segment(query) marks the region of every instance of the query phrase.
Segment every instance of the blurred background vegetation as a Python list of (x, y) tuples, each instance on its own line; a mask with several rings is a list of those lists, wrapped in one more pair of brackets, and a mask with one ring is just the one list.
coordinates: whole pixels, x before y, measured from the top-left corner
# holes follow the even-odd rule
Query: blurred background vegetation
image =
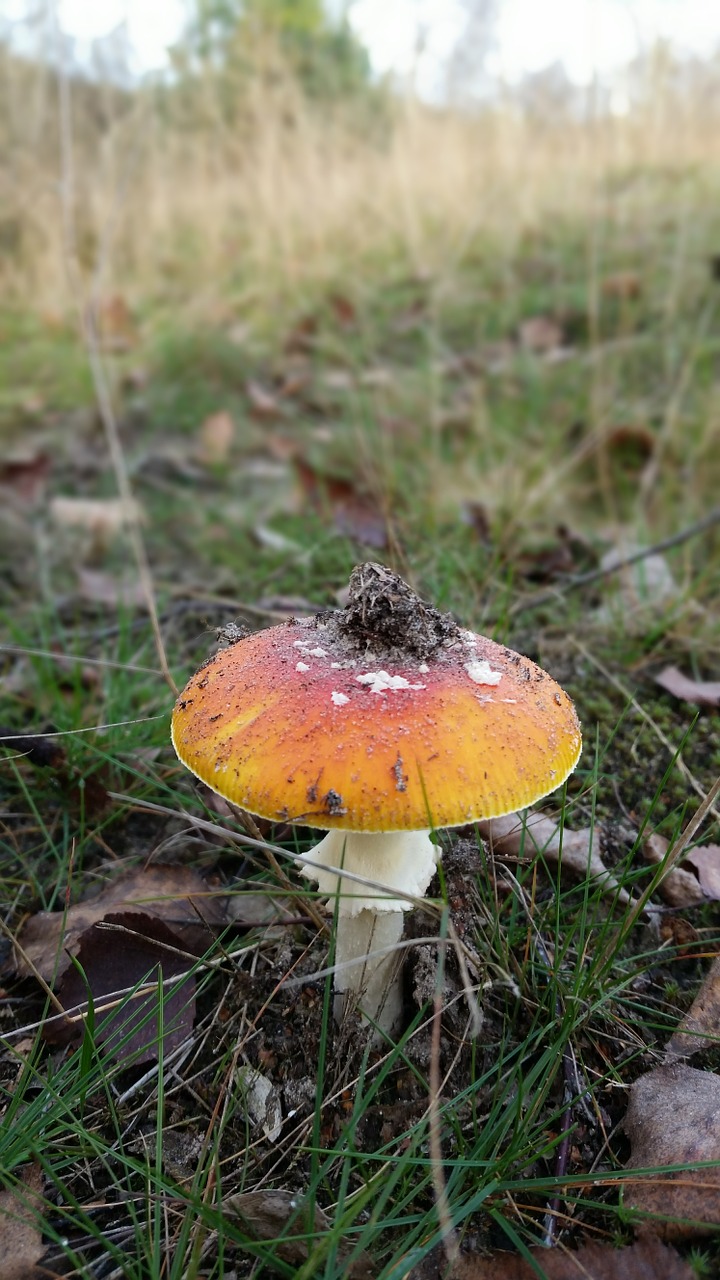
[[(121, 30), (78, 62), (71, 42), (43, 11), (23, 25), (21, 40), (10, 28), (0, 48), (0, 275), (4, 296), (51, 308), (67, 303), (66, 223), (61, 202), (70, 200), (78, 258), (86, 273), (102, 268), (104, 289), (120, 288), (139, 302), (178, 300), (193, 308), (214, 295), (291, 289), (392, 260), (396, 267), (454, 275), (468, 254), (490, 246), (507, 256), (548, 217), (596, 221), (608, 199), (629, 191), (629, 202), (664, 200), (663, 183), (672, 183), (671, 199), (687, 200), (690, 185), (714, 182), (720, 144), (720, 62), (685, 56), (659, 41), (609, 82), (579, 88), (559, 63), (508, 85), (488, 78), (487, 55), (492, 46), (494, 4), (471, 4), (434, 102), (418, 95), (411, 75), (402, 82), (373, 74), (369, 56), (346, 16), (331, 16), (321, 0), (193, 0), (184, 30), (163, 71), (139, 77), (131, 73), (132, 53)], [(63, 172), (57, 77), (59, 68), (69, 79), (73, 173)]]

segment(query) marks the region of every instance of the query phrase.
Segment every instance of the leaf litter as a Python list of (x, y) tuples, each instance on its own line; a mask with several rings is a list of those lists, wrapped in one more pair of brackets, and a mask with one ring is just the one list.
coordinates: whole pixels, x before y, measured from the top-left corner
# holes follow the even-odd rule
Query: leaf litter
[(699, 1051), (720, 1044), (720, 955), (714, 961), (701, 987), (692, 1004), (668, 1042), (665, 1053), (665, 1061), (671, 1063), (681, 1058), (687, 1058)]
[(641, 1175), (625, 1184), (624, 1203), (647, 1219), (646, 1225), (666, 1240), (683, 1240), (712, 1232), (720, 1223), (720, 1168), (709, 1163), (720, 1161), (720, 1076), (681, 1064), (659, 1067), (643, 1075), (633, 1084), (624, 1124), (632, 1149), (627, 1170), (657, 1168), (657, 1172)]
[(538, 812), (525, 816), (514, 814), (478, 821), (477, 826), (480, 834), (488, 840), (493, 851), (501, 857), (524, 855), (530, 859), (537, 853), (582, 877), (589, 876), (603, 885), (603, 890), (618, 902), (628, 904), (630, 896), (605, 865), (600, 852), (600, 827), (575, 830), (561, 827), (555, 820)]
[(0, 1192), (0, 1280), (40, 1280), (49, 1273), (36, 1265), (47, 1251), (42, 1239), (41, 1216), (44, 1206), (42, 1195), (43, 1181), (42, 1169), (39, 1163), (33, 1163), (24, 1168), (15, 1187)]
[(694, 1273), (691, 1267), (674, 1249), (650, 1236), (620, 1249), (604, 1243), (589, 1242), (575, 1251), (564, 1249), (530, 1249), (528, 1260), (515, 1254), (497, 1252), (488, 1257), (463, 1253), (448, 1268), (440, 1249), (434, 1250), (434, 1256), (409, 1272), (408, 1280), (693, 1280)]
[(36, 913), (20, 930), (11, 959), (4, 966), (19, 977), (36, 977), (53, 985), (57, 1001), (70, 1013), (49, 1018), (44, 1027), (45, 1039), (54, 1044), (79, 1044), (91, 1000), (98, 1017), (97, 1038), (110, 1054), (136, 1064), (158, 1057), (158, 1018), (162, 1009), (164, 1052), (179, 1046), (192, 1029), (195, 1012), (195, 978), (191, 971), (195, 960), (208, 949), (227, 920), (225, 896), (216, 895), (198, 873), (187, 867), (157, 865), (124, 873), (93, 896), (62, 911)]
[(680, 700), (704, 707), (716, 709), (720, 706), (720, 681), (700, 681), (687, 677), (675, 666), (664, 667), (655, 677), (655, 682), (674, 697)]

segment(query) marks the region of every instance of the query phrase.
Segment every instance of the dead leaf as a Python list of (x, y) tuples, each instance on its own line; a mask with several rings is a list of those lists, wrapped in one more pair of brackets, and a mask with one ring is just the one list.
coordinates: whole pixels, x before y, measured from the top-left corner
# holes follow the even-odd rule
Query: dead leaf
[(235, 423), (230, 413), (224, 409), (207, 417), (199, 427), (197, 457), (204, 465), (215, 466), (227, 461), (234, 442), (235, 430)]
[(531, 858), (537, 852), (547, 859), (561, 862), (562, 867), (569, 869), (583, 878), (589, 876), (603, 884), (605, 892), (621, 903), (628, 903), (631, 897), (618, 883), (603, 862), (599, 852), (600, 828), (573, 831), (565, 827), (563, 831), (555, 821), (539, 813), (534, 813), (523, 819), (518, 813), (480, 821), (476, 824), (482, 837), (488, 840), (494, 853), (504, 856), (518, 856), (523, 848), (525, 856)]
[(604, 278), (601, 284), (601, 291), (604, 297), (616, 299), (621, 301), (634, 300), (640, 298), (642, 291), (642, 280), (636, 271), (624, 271), (612, 274)]
[(671, 914), (666, 914), (661, 916), (659, 923), (659, 935), (662, 942), (676, 949), (678, 959), (694, 958), (697, 954), (700, 935), (697, 929), (688, 921), (681, 917)]
[(18, 735), (6, 726), (0, 726), (0, 746), (19, 754), (24, 755), (29, 762), (36, 766), (57, 769), (63, 768), (67, 761), (64, 750), (55, 737), (48, 733)]
[(533, 354), (546, 355), (564, 346), (564, 333), (563, 326), (554, 316), (540, 314), (521, 321), (518, 327), (518, 340), (520, 345), (524, 350)]
[[(248, 1235), (262, 1241), (279, 1241), (276, 1252), (279, 1258), (292, 1265), (301, 1266), (309, 1257), (308, 1236), (322, 1236), (330, 1230), (331, 1222), (327, 1215), (316, 1205), (313, 1211), (301, 1195), (278, 1189), (246, 1192), (228, 1197), (222, 1202), (223, 1215), (239, 1222)], [(354, 1280), (373, 1280), (376, 1272), (367, 1255), (363, 1253), (352, 1261), (346, 1263), (344, 1273)], [(337, 1262), (349, 1257), (352, 1246), (347, 1245), (338, 1249)]]
[[(704, 900), (705, 896), (696, 875), (679, 867), (674, 867), (665, 873), (657, 888), (659, 895), (671, 906), (682, 909), (696, 905)], [(642, 851), (644, 859), (652, 865), (660, 865), (668, 850), (671, 842), (655, 831), (643, 842)]]
[(345, 329), (353, 327), (356, 322), (356, 308), (348, 297), (339, 293), (335, 293), (329, 296), (328, 301), (335, 319), (338, 324)]
[[(631, 1170), (657, 1166), (660, 1171), (625, 1184), (625, 1204), (649, 1216), (648, 1225), (665, 1240), (679, 1240), (706, 1234), (720, 1223), (720, 1167), (689, 1169), (689, 1165), (720, 1160), (720, 1076), (679, 1064), (660, 1067), (640, 1077), (632, 1087), (624, 1126), (630, 1138), (632, 1151), (627, 1167)], [(681, 1165), (680, 1171), (671, 1171), (668, 1166)]]
[(37, 1163), (25, 1167), (16, 1186), (0, 1192), (0, 1280), (37, 1280), (48, 1273), (34, 1266), (45, 1253), (40, 1226), (41, 1221), (43, 1176), (41, 1166)]
[(77, 566), (76, 569), (81, 597), (88, 601), (110, 605), (115, 607), (120, 605), (127, 608), (147, 608), (147, 596), (139, 581), (121, 582), (111, 575), (103, 571)]
[(720, 681), (702, 682), (685, 676), (677, 667), (670, 666), (663, 669), (659, 674), (654, 677), (655, 682), (677, 699), (698, 705), (714, 708), (720, 707)]
[[(160, 920), (143, 912), (110, 913), (82, 933), (76, 957), (82, 973), (74, 966), (67, 969), (57, 988), (57, 995), (64, 1007), (74, 1012), (66, 1018), (50, 1018), (43, 1028), (44, 1038), (51, 1044), (75, 1045), (81, 1042), (87, 1009), (86, 996), (89, 987), (95, 1010), (94, 1039), (122, 1063), (139, 1064), (157, 1059), (159, 1038), (166, 1055), (179, 1046), (191, 1032), (195, 1014), (195, 976), (190, 974), (176, 984), (168, 981), (187, 973), (192, 961), (184, 951), (182, 938)], [(161, 1002), (159, 983), (164, 983)], [(109, 1008), (102, 1008), (107, 996)], [(118, 998), (118, 993), (128, 993), (126, 997)]]
[(277, 392), (278, 398), (287, 400), (298, 396), (307, 389), (310, 382), (310, 375), (308, 369), (304, 365), (286, 369)]
[(700, 885), (706, 897), (715, 900), (720, 900), (720, 846), (716, 845), (699, 846), (689, 851), (685, 856), (685, 860), (696, 868)]
[(666, 1047), (665, 1058), (668, 1063), (680, 1058), (688, 1057), (702, 1049), (718, 1044), (720, 1040), (720, 955), (714, 961), (691, 1007), (684, 1016), (678, 1028), (673, 1034)]
[(575, 572), (577, 567), (571, 548), (567, 542), (561, 539), (556, 542), (533, 551), (523, 552), (517, 559), (515, 567), (520, 575), (532, 582), (539, 584), (551, 582)]
[(0, 726), (0, 745), (22, 755), (34, 766), (49, 768), (54, 771), (56, 784), (73, 806), (82, 808), (86, 818), (95, 816), (102, 812), (108, 804), (109, 797), (103, 779), (106, 768), (103, 764), (94, 772), (81, 774), (77, 768), (69, 766), (65, 752), (52, 731), (37, 734), (17, 735), (4, 726)]
[(308, 313), (298, 319), (290, 331), (285, 341), (284, 348), (287, 355), (307, 353), (313, 349), (317, 335), (318, 325), (318, 319), (316, 315)]
[(349, 481), (336, 477), (323, 476), (303, 458), (295, 457), (294, 462), (303, 492), (310, 506), (320, 515), (325, 515), (329, 509), (335, 529), (340, 533), (368, 546), (383, 549), (388, 546), (388, 530), (384, 515), (371, 495), (361, 492)]
[(28, 977), (37, 972), (47, 981), (61, 977), (69, 967), (71, 955), (77, 955), (83, 932), (108, 916), (131, 911), (139, 911), (162, 920), (173, 930), (178, 944), (194, 954), (208, 946), (215, 928), (225, 921), (224, 901), (212, 892), (205, 880), (191, 868), (158, 864), (143, 869), (133, 869), (106, 885), (99, 893), (70, 907), (65, 915), (63, 911), (37, 913), (24, 924), (17, 939), (23, 953), (18, 952), (11, 964), (18, 977)]
[(50, 457), (46, 452), (22, 451), (13, 456), (5, 456), (0, 463), (0, 487), (8, 491), (23, 503), (32, 506), (39, 502), (44, 496), (51, 465)]
[(129, 523), (143, 520), (142, 512), (136, 502), (127, 503), (121, 498), (101, 499), (94, 499), (57, 496), (51, 500), (49, 510), (53, 522), (61, 527), (87, 530), (95, 536), (115, 535), (122, 531)]
[(252, 417), (264, 421), (275, 420), (283, 416), (283, 411), (276, 394), (270, 391), (256, 380), (248, 379), (245, 385), (246, 392), (250, 406)]
[(137, 342), (138, 336), (135, 321), (126, 299), (120, 293), (101, 300), (97, 308), (97, 325), (102, 345), (105, 350), (119, 353), (127, 350)]
[(651, 429), (641, 424), (625, 424), (609, 428), (602, 438), (602, 447), (609, 451), (612, 458), (628, 471), (640, 471), (655, 451), (657, 440), (655, 435)]
[(614, 1248), (610, 1245), (593, 1242), (583, 1245), (576, 1251), (561, 1249), (531, 1249), (532, 1264), (516, 1254), (499, 1252), (489, 1257), (461, 1254), (449, 1271), (439, 1248), (436, 1252), (435, 1265), (428, 1268), (425, 1262), (412, 1270), (406, 1280), (522, 1280), (693, 1280), (694, 1272), (673, 1248), (662, 1243), (655, 1236), (648, 1236), (625, 1248)]
[(245, 1064), (238, 1069), (237, 1078), (247, 1115), (252, 1124), (261, 1128), (267, 1140), (274, 1144), (280, 1136), (282, 1131), (282, 1111), (279, 1093), (274, 1083), (255, 1068)]

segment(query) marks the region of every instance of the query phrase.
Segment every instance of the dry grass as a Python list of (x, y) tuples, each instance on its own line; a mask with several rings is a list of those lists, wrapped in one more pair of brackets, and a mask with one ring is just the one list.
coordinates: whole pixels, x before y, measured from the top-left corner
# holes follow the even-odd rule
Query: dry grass
[[(608, 196), (622, 194), (623, 208), (645, 202), (658, 213), (658, 189), (639, 179), (668, 179), (662, 199), (693, 209), (713, 206), (698, 186), (717, 188), (720, 167), (720, 133), (703, 93), (682, 97), (652, 85), (644, 103), (630, 117), (529, 119), (511, 102), (476, 119), (410, 102), (384, 105), (361, 123), (346, 109), (311, 109), (287, 79), (247, 86), (231, 110), (212, 81), (196, 82), (186, 94), (148, 88), (131, 95), (112, 87), (72, 84), (76, 213), (81, 261), (89, 272), (101, 257), (107, 268), (106, 288), (121, 288), (140, 301), (192, 294), (197, 304), (223, 293), (229, 281), (261, 293), (360, 272), (391, 255), (396, 269), (451, 278), (467, 251), (489, 243), (510, 259), (522, 240), (548, 219), (592, 220), (605, 215)], [(30, 296), (42, 308), (64, 306), (67, 290), (60, 204), (62, 183), (57, 126), (57, 88), (52, 70), (5, 55), (0, 60), (0, 91), (4, 100), (1, 175), (0, 280), (6, 295)]]

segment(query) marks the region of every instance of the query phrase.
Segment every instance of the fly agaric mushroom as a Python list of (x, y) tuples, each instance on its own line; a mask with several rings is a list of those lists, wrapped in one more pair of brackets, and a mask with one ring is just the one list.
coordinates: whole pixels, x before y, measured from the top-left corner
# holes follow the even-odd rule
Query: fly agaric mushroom
[(392, 951), (402, 936), (404, 912), (427, 891), (439, 855), (429, 831), (519, 811), (559, 787), (575, 767), (581, 750), (580, 729), (572, 702), (551, 677), (530, 660), (489, 639), (463, 629), (451, 618), (421, 601), (401, 578), (379, 564), (367, 563), (353, 570), (345, 609), (287, 622), (234, 641), (199, 669), (179, 697), (173, 714), (172, 740), (181, 761), (208, 786), (238, 806), (264, 818), (326, 829), (328, 834), (299, 861), (303, 874), (317, 881), (320, 895), (337, 904), (335, 1012), (339, 1018), (349, 1000), (385, 1031), (392, 1032), (402, 1010), (398, 955)]

